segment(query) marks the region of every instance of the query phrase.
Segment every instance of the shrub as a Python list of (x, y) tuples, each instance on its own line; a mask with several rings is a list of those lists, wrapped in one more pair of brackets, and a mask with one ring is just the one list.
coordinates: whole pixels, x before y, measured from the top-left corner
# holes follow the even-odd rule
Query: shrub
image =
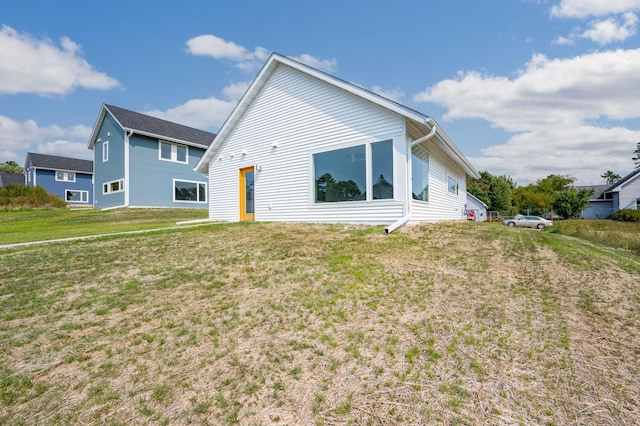
[(618, 211), (611, 216), (611, 219), (628, 222), (640, 222), (640, 210), (624, 209)]
[(66, 202), (56, 195), (47, 193), (43, 187), (29, 187), (22, 185), (9, 185), (5, 187), (0, 187), (0, 208), (7, 209), (50, 208), (63, 208), (67, 206)]

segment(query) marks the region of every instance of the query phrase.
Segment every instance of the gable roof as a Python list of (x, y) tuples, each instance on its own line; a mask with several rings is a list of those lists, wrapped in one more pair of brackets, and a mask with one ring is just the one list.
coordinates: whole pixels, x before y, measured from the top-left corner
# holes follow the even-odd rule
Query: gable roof
[(582, 186), (576, 186), (575, 188), (576, 190), (589, 189), (594, 189), (594, 194), (588, 199), (591, 201), (596, 201), (605, 199), (605, 194), (612, 192), (618, 192), (620, 187), (624, 184), (640, 176), (640, 167), (615, 182), (611, 185), (604, 185)]
[(12, 184), (25, 185), (25, 177), (23, 174), (19, 174), (4, 172), (0, 172), (0, 187), (5, 187)]
[(488, 205), (484, 202), (469, 192), (467, 190), (467, 198), (471, 198), (473, 200), (478, 204), (482, 206), (486, 209), (488, 208)]
[(92, 149), (98, 134), (98, 130), (107, 113), (111, 115), (126, 132), (132, 132), (138, 134), (199, 147), (205, 149), (209, 147), (216, 135), (212, 133), (147, 115), (112, 105), (103, 104), (100, 113), (93, 130), (89, 143), (89, 149)]
[(436, 134), (441, 142), (444, 149), (451, 157), (467, 174), (479, 178), (479, 174), (469, 161), (431, 117), (369, 91), (311, 67), (307, 65), (273, 52), (262, 68), (219, 131), (214, 141), (208, 148), (194, 169), (203, 173), (208, 173), (207, 165), (213, 158), (221, 145), (242, 117), (275, 70), (280, 66), (287, 66), (346, 91), (360, 98), (364, 99), (402, 116), (411, 122), (416, 131), (426, 135), (435, 127)]
[(25, 164), (25, 170), (30, 159), (32, 166), (40, 169), (69, 171), (92, 174), (93, 172), (93, 161), (73, 158), (50, 155), (46, 154), (34, 153), (29, 152), (26, 157)]

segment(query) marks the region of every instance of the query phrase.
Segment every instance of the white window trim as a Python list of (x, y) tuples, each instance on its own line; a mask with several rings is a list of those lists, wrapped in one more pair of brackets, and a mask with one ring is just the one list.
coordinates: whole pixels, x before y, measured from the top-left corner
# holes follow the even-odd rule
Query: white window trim
[[(430, 203), (432, 193), (431, 180), (431, 163), (430, 159), (431, 155), (428, 150), (418, 145), (417, 146), (410, 148), (410, 158), (409, 162), (412, 162), (411, 156), (415, 155), (427, 164), (428, 168), (428, 172), (427, 176), (428, 186), (427, 201), (414, 199), (412, 195), (413, 192), (412, 183), (411, 181), (411, 191), (410, 198), (412, 202), (416, 202), (421, 203), (426, 205)], [(420, 155), (412, 153), (414, 148), (418, 151)], [(425, 157), (426, 155), (426, 161)]]
[[(206, 204), (208, 197), (208, 185), (206, 181), (195, 181), (183, 179), (178, 179), (174, 178), (172, 182), (172, 196), (173, 202), (179, 203), (202, 204)], [(177, 200), (175, 196), (175, 190), (176, 182), (193, 183), (198, 189), (200, 184), (204, 184), (204, 189), (206, 197), (205, 196), (205, 201), (197, 201), (181, 200)]]
[[(189, 160), (189, 148), (187, 145), (179, 144), (163, 140), (158, 140), (158, 158), (160, 161), (164, 161), (177, 163), (184, 164), (188, 164)], [(167, 144), (171, 146), (171, 158), (162, 158), (162, 144)], [(177, 158), (177, 147), (179, 146), (185, 148), (185, 161), (179, 161)]]
[[(456, 177), (451, 175), (448, 172), (447, 175), (447, 184), (446, 182), (447, 188), (447, 193), (451, 196), (458, 196), (460, 192), (459, 189), (459, 181)], [(451, 179), (455, 181), (456, 185), (456, 192), (454, 192), (450, 191), (449, 179)]]
[[(56, 170), (55, 173), (55, 181), (66, 182), (76, 182), (76, 173), (74, 172), (69, 172), (60, 170)], [(58, 173), (63, 173), (64, 178), (62, 179), (58, 179)], [(73, 179), (68, 179), (68, 178), (72, 173), (73, 175)]]
[(102, 145), (102, 161), (103, 163), (108, 161), (109, 159), (109, 141), (107, 140), (108, 141), (104, 141)]
[[(396, 163), (392, 157), (393, 167), (393, 177), (394, 197), (390, 199), (373, 199), (373, 177), (371, 176), (373, 167), (372, 160), (372, 153), (371, 144), (381, 142), (392, 140), (392, 147), (395, 139), (392, 135), (384, 138), (368, 138), (364, 140), (343, 143), (334, 145), (329, 149), (324, 147), (309, 151), (308, 157), (310, 174), (309, 175), (309, 206), (313, 208), (330, 208), (330, 206), (341, 205), (348, 202), (348, 205), (353, 205), (373, 203), (380, 204), (395, 202), (397, 192), (395, 176), (396, 174)], [(360, 146), (365, 145), (365, 181), (367, 198), (364, 200), (326, 202), (315, 202), (315, 165), (313, 159), (314, 155), (352, 147)], [(395, 149), (393, 149), (392, 154), (395, 158)]]
[[(71, 203), (88, 203), (89, 201), (89, 192), (85, 190), (80, 190), (66, 189), (65, 192), (65, 201)], [(69, 192), (77, 192), (81, 193), (80, 200), (81, 201), (72, 201), (68, 200), (68, 196), (67, 196)]]
[[(105, 182), (103, 182), (102, 187), (102, 193), (103, 195), (107, 195), (117, 193), (124, 192), (124, 179), (116, 179), (116, 180)], [(114, 191), (110, 190), (111, 186), (111, 184), (117, 182), (119, 182), (119, 190)], [(107, 186), (107, 190), (105, 192), (105, 185)]]

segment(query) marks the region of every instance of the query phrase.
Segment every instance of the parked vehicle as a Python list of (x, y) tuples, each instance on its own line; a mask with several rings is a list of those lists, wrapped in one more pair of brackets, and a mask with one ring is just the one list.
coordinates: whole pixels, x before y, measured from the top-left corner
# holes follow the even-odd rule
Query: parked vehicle
[(531, 228), (542, 229), (553, 226), (553, 222), (538, 216), (520, 216), (510, 219), (506, 219), (502, 221), (502, 224), (512, 227), (524, 227)]

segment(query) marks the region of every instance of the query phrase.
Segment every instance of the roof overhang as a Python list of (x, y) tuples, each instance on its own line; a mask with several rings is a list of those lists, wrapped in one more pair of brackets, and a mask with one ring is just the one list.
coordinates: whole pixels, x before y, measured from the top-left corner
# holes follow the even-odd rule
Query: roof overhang
[[(339, 88), (382, 107), (397, 114), (414, 123), (419, 130), (424, 129), (425, 135), (432, 129), (428, 123), (432, 119), (428, 116), (355, 85), (273, 52), (221, 128), (213, 142), (207, 149), (195, 167), (196, 172), (208, 173), (208, 164), (215, 156), (220, 147), (251, 104), (254, 99), (278, 66), (285, 65)], [(442, 149), (469, 175), (479, 178), (479, 174), (469, 161), (456, 146), (437, 123), (433, 122), (437, 127), (436, 134)]]

